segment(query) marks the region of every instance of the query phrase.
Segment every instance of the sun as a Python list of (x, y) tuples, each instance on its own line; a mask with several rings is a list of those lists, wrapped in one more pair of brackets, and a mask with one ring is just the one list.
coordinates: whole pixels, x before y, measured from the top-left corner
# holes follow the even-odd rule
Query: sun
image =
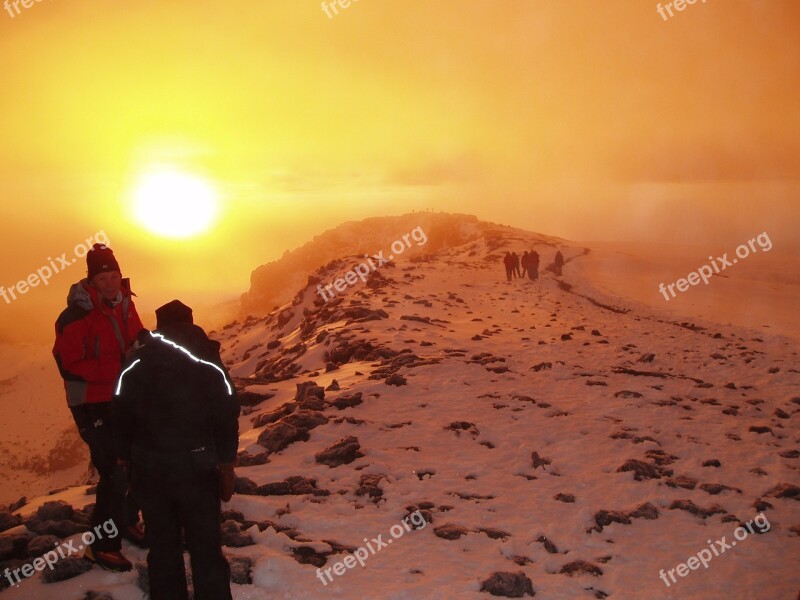
[(218, 196), (212, 185), (207, 181), (200, 177), (177, 171), (162, 171), (143, 175), (136, 186), (133, 196), (133, 210), (135, 218), (148, 230), (160, 236), (174, 238), (185, 238), (195, 236), (208, 230), (215, 221), (218, 211)]

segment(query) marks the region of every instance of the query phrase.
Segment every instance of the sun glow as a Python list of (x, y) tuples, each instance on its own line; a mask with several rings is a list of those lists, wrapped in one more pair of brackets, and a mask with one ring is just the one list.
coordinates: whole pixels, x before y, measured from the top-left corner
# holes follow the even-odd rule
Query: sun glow
[(177, 171), (163, 171), (142, 175), (133, 194), (133, 210), (136, 220), (151, 232), (165, 237), (178, 238), (185, 238), (197, 235), (209, 229), (216, 219), (218, 211), (218, 200), (217, 193), (209, 182), (200, 177)]

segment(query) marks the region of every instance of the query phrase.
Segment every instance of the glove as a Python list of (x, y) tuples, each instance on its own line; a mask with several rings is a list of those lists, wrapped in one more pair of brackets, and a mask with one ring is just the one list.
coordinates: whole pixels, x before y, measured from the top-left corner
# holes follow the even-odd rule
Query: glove
[(236, 466), (236, 462), (218, 465), (219, 489), (219, 496), (222, 501), (227, 502), (230, 500), (234, 492), (235, 482), (236, 477), (234, 467)]

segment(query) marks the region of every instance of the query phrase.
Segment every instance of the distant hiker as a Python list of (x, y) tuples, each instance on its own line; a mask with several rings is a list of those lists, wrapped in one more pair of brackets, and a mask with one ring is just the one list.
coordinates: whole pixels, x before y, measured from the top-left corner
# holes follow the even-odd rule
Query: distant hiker
[(239, 404), (231, 379), (219, 356), (219, 343), (209, 339), (203, 329), (193, 324), (192, 309), (176, 300), (156, 309), (157, 330), (140, 336), (141, 346), (129, 359), (119, 378), (113, 403), (119, 457), (130, 465), (132, 492), (141, 505), (150, 543), (147, 559), (151, 600), (188, 600), (183, 555), (182, 528), (190, 556), (195, 600), (231, 600), (230, 567), (221, 550), (220, 500), (229, 501), (233, 493), (237, 458)]
[(511, 282), (513, 271), (513, 258), (510, 253), (511, 252), (507, 252), (503, 260), (504, 265), (506, 270), (507, 281)]
[(528, 270), (529, 262), (529, 255), (527, 251), (525, 251), (522, 256), (520, 260), (521, 268), (522, 266), (521, 273), (521, 277), (524, 278)]
[[(89, 447), (91, 460), (100, 476), (90, 523), (94, 529), (111, 519), (126, 538), (140, 546), (146, 546), (144, 530), (138, 523), (138, 509), (127, 495), (127, 478), (122, 468), (118, 466), (113, 437), (112, 400), (114, 385), (121, 371), (123, 359), (130, 352), (136, 338), (143, 328), (132, 299), (129, 280), (122, 278), (119, 265), (111, 249), (97, 242), (87, 254), (87, 277), (70, 287), (66, 307), (55, 323), (56, 340), (52, 351), (64, 382), (68, 404), (81, 437)], [(94, 542), (86, 548), (84, 557), (111, 571), (127, 571), (133, 567), (121, 552), (121, 537), (98, 536)]]
[(563, 275), (562, 274), (562, 270), (564, 263), (564, 258), (561, 252), (558, 250), (555, 256), (554, 267), (554, 273), (559, 276)]
[(518, 255), (514, 252), (513, 252), (511, 256), (512, 256), (513, 264), (513, 271), (516, 277), (521, 277), (520, 268), (520, 263)]
[(528, 272), (530, 280), (534, 280), (538, 279), (538, 271), (540, 262), (540, 258), (538, 253), (534, 249), (528, 256)]

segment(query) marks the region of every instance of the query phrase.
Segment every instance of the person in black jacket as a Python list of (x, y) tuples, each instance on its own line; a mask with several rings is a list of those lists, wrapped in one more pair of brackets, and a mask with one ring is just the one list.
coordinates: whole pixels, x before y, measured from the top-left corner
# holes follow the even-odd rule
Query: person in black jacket
[(219, 343), (210, 340), (201, 328), (193, 324), (191, 309), (176, 300), (157, 309), (157, 330), (139, 335), (139, 347), (126, 363), (118, 380), (113, 401), (115, 436), (121, 461), (130, 468), (132, 493), (141, 506), (150, 545), (148, 561), (151, 600), (188, 600), (183, 555), (182, 528), (190, 555), (196, 600), (231, 600), (230, 568), (221, 550), (220, 499), (228, 501), (232, 493), (238, 446), (238, 418), (240, 410), (234, 387), (219, 355)]
[(554, 265), (554, 273), (559, 276), (561, 276), (564, 263), (564, 259), (563, 255), (560, 250), (555, 254)]
[(533, 249), (529, 255), (528, 266), (529, 279), (534, 280), (538, 279), (538, 273), (540, 262), (540, 257), (538, 253)]

